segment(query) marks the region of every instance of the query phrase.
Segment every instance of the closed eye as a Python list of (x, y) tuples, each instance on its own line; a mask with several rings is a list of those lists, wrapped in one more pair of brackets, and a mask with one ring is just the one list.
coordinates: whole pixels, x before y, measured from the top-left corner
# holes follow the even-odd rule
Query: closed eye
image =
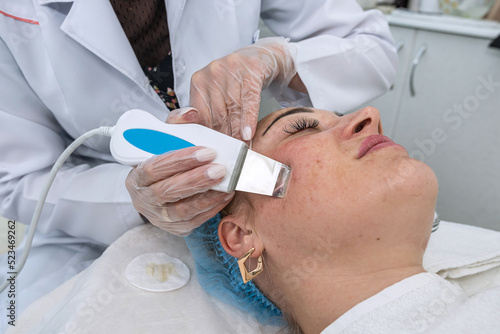
[(283, 129), (283, 131), (290, 134), (294, 134), (299, 132), (305, 130), (313, 128), (317, 128), (319, 124), (319, 121), (315, 119), (307, 118), (298, 118), (300, 119), (295, 119), (286, 125)]

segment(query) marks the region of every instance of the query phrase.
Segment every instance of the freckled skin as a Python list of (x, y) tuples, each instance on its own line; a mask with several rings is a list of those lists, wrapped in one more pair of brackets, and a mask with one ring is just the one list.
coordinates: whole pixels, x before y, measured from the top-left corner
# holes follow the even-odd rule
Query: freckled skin
[[(429, 208), (429, 218), (433, 214), (437, 185), (434, 173), (424, 164), (410, 158), (405, 150), (397, 146), (383, 148), (369, 153), (358, 160), (359, 147), (365, 138), (380, 131), (378, 110), (366, 109), (341, 117), (329, 112), (316, 109), (314, 114), (303, 114), (287, 116), (278, 121), (263, 137), (262, 133), (277, 115), (272, 115), (260, 122), (251, 149), (291, 166), (291, 176), (285, 196), (282, 200), (249, 193), (248, 198), (255, 209), (256, 232), (262, 240), (268, 255), (278, 257), (282, 261), (292, 261), (301, 254), (312, 254), (321, 237), (327, 234), (331, 235), (336, 255), (333, 260), (341, 262), (348, 258), (356, 257), (360, 248), (366, 249), (372, 247), (374, 251), (393, 241), (392, 237), (401, 237), (420, 247), (428, 236), (414, 229), (426, 230), (426, 226), (405, 230), (402, 237), (398, 226), (394, 224), (400, 215), (399, 208), (411, 198), (416, 206), (424, 204)], [(301, 117), (310, 117), (319, 120), (319, 129), (308, 129), (291, 136), (282, 130), (290, 121)], [(371, 116), (372, 122), (356, 134), (354, 130), (356, 122)]]

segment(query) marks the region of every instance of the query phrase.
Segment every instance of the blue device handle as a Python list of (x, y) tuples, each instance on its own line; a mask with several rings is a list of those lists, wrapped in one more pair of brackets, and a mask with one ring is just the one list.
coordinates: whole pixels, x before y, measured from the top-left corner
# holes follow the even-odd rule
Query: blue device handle
[(142, 150), (155, 155), (158, 155), (172, 151), (194, 146), (192, 143), (178, 137), (159, 131), (148, 129), (134, 128), (124, 131), (123, 134), (124, 138), (132, 145)]
[(244, 142), (198, 124), (169, 124), (162, 121), (145, 111), (134, 109), (128, 111), (121, 116), (114, 128), (110, 143), (110, 150), (116, 161), (124, 165), (135, 166), (154, 156), (193, 146), (203, 146), (213, 148), (216, 152), (216, 157), (211, 163), (224, 165), (226, 169), (226, 175), (222, 182), (211, 189), (228, 192), (234, 191), (248, 147)]

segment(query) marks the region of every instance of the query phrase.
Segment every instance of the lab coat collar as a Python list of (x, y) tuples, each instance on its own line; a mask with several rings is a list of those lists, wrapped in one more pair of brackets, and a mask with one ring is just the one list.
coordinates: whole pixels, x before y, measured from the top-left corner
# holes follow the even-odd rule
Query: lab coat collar
[(186, 0), (165, 0), (165, 4), (167, 9), (167, 17), (169, 29), (170, 39), (171, 45), (173, 45), (173, 40), (175, 39), (176, 33), (177, 28), (185, 6)]
[(71, 8), (64, 21), (61, 25), (61, 30), (77, 42), (129, 78), (133, 81), (148, 95), (159, 103), (164, 106), (163, 102), (151, 88), (148, 78), (144, 74), (129, 42), (119, 22), (109, 1), (95, 0), (37, 0), (42, 5), (46, 5), (56, 3), (73, 3)]

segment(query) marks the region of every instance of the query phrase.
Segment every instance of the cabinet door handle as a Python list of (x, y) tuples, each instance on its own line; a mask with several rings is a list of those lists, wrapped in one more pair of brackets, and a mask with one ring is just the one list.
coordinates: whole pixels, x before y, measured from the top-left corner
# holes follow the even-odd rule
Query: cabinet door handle
[(405, 43), (403, 40), (399, 40), (395, 45), (395, 47), (397, 51), (398, 54), (403, 47)]
[(409, 84), (410, 92), (411, 96), (415, 96), (414, 80), (414, 76), (416, 69), (416, 68), (419, 63), (422, 56), (423, 56), (427, 49), (427, 44), (424, 43), (419, 49), (413, 61), (410, 76), (410, 80)]

